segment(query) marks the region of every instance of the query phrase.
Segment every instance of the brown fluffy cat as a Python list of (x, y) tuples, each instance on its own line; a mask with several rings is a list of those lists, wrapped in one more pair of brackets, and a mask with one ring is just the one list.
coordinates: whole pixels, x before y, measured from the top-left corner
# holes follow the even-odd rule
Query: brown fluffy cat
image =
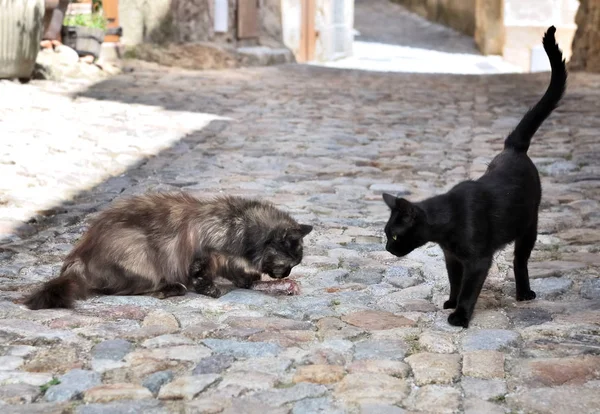
[(118, 295), (150, 294), (160, 298), (184, 294), (191, 285), (200, 293), (215, 297), (221, 294), (212, 281), (218, 276), (228, 279), (237, 287), (248, 288), (265, 273), (274, 278), (286, 278), (290, 273), (292, 268), (301, 262), (303, 254), (303, 238), (312, 231), (312, 226), (299, 224), (289, 215), (269, 203), (235, 197), (221, 197), (209, 200), (202, 200), (184, 193), (172, 194), (149, 194), (120, 200), (100, 214), (67, 257), (58, 277), (47, 282), (24, 301), (30, 309), (73, 307), (74, 300), (83, 299), (94, 293)]

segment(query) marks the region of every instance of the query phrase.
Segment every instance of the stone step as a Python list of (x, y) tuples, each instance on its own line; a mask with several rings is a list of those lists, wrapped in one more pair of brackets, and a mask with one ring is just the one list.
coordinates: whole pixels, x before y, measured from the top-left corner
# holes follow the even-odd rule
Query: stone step
[(103, 42), (101, 46), (101, 50), (99, 60), (106, 62), (116, 62), (124, 57), (125, 47), (122, 43), (116, 42)]
[(283, 48), (271, 48), (263, 46), (252, 46), (250, 47), (245, 47), (237, 48), (236, 50), (238, 62), (243, 66), (266, 66), (290, 63), (294, 63), (295, 59), (293, 54), (289, 49)]

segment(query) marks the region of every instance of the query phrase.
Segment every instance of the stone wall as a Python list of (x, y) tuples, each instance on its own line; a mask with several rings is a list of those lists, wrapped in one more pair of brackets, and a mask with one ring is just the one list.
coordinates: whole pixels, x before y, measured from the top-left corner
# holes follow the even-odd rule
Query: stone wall
[[(542, 26), (521, 26), (517, 25), (505, 27), (505, 42), (502, 55), (505, 60), (520, 67), (526, 72), (531, 70), (532, 50), (538, 47), (540, 54), (545, 55), (542, 49), (542, 38), (547, 29), (550, 24)], [(563, 27), (557, 26), (556, 39), (567, 62), (571, 56), (571, 46), (575, 30), (575, 26)], [(547, 68), (549, 71), (549, 62)]]
[(410, 10), (430, 20), (443, 24), (468, 35), (474, 36), (475, 30), (476, 0), (391, 0), (404, 6)]
[[(329, 0), (315, 0), (315, 12), (314, 27), (317, 35), (314, 46), (314, 60), (323, 62), (337, 59), (351, 55), (354, 38), (353, 30), (354, 22), (354, 0), (343, 0), (339, 1)], [(286, 47), (290, 49), (297, 58), (302, 58), (302, 0), (276, 0), (281, 3), (283, 24), (283, 37)]]
[[(338, 0), (337, 2), (332, 0), (316, 0), (315, 21), (315, 29), (318, 34), (315, 46), (315, 60), (323, 62), (337, 59), (351, 55), (354, 36), (353, 32), (354, 18), (354, 0)], [(341, 8), (336, 11), (336, 6)]]
[(147, 41), (151, 41), (154, 34), (160, 31), (164, 30), (170, 20), (170, 10), (171, 0), (154, 0), (150, 2), (143, 0), (119, 0), (119, 18), (120, 24), (123, 29), (122, 43), (128, 46), (137, 45)]
[[(571, 45), (576, 28), (575, 16), (578, 6), (577, 0), (407, 0), (391, 0), (403, 5), (412, 11), (431, 20), (451, 27), (466, 34), (474, 36), (475, 42), (482, 53), (503, 55), (504, 59), (526, 71), (531, 71), (533, 66), (539, 67), (544, 58), (538, 52), (543, 34), (551, 24), (557, 28), (557, 39), (566, 59), (571, 57)], [(600, 49), (599, 29), (600, 25), (600, 0), (582, 0), (592, 12), (581, 11), (580, 18), (589, 22), (581, 32), (581, 59), (575, 64), (585, 67), (584, 61), (588, 59), (585, 54), (587, 50)], [(595, 7), (596, 13), (594, 18), (593, 7)]]
[(573, 40), (572, 53), (572, 57), (570, 63), (570, 69), (575, 70), (580, 70), (600, 73), (600, 0), (580, 0), (580, 7), (576, 16), (576, 23), (578, 27)]
[(504, 16), (504, 0), (476, 0), (475, 29), (474, 36), (475, 42), (480, 51), (485, 55), (502, 55), (505, 39)]
[[(503, 52), (504, 59), (520, 67), (525, 71), (531, 70), (534, 53), (534, 49), (538, 48), (538, 59), (546, 62), (545, 54), (542, 49), (541, 43), (543, 35), (549, 26), (553, 25), (557, 28), (556, 39), (563, 52), (564, 57), (568, 60), (571, 55), (571, 45), (576, 28), (575, 23), (575, 15), (579, 6), (577, 0), (504, 0), (504, 15), (505, 37)], [(549, 71), (549, 63), (545, 66)]]
[(178, 43), (199, 42), (205, 42), (210, 41), (220, 43), (230, 43), (235, 41), (236, 26), (236, 0), (228, 0), (228, 31), (224, 33), (218, 33), (214, 31), (214, 0), (171, 0), (171, 32), (172, 40)]
[(123, 28), (123, 35), (121, 40), (125, 45), (132, 46), (147, 42), (154, 43), (182, 43), (213, 42), (219, 44), (228, 44), (232, 46), (254, 44), (281, 48), (282, 42), (281, 0), (260, 0), (260, 38), (242, 42), (237, 42), (236, 9), (238, 0), (228, 0), (228, 30), (224, 33), (215, 33), (214, 28), (214, 0), (119, 0), (120, 23)]
[(281, 47), (283, 40), (282, 9), (282, 0), (261, 0), (260, 15), (260, 33), (259, 44), (272, 47)]
[(281, 0), (283, 11), (282, 15), (283, 35), (283, 39), (285, 46), (293, 52), (295, 56), (299, 56), (300, 53), (301, 43), (302, 8), (300, 0)]

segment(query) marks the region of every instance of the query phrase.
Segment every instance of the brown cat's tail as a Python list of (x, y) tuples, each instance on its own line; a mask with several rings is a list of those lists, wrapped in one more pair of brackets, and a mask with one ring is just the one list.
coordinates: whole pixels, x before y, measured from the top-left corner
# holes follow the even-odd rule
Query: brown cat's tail
[(40, 288), (25, 299), (24, 304), (30, 309), (35, 310), (51, 308), (72, 308), (75, 300), (87, 297), (88, 291), (84, 275), (84, 265), (80, 260), (76, 259), (74, 261), (68, 262), (63, 265), (60, 276), (47, 282)]

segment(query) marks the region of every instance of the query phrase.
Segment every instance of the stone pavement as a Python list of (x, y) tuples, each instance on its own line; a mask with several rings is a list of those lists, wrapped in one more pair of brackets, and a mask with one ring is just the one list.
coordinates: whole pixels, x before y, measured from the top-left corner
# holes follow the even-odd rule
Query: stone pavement
[[(293, 65), (278, 67), (217, 72), (143, 68), (90, 87), (73, 100), (66, 94), (82, 85), (35, 83), (25, 86), (0, 82), (0, 97), (18, 88), (31, 99), (19, 101), (18, 111), (5, 104), (2, 110), (3, 169), (16, 171), (14, 177), (3, 181), (3, 198), (12, 206), (23, 187), (44, 190), (54, 204), (68, 186), (81, 190), (74, 199), (37, 214), (26, 231), (7, 237), (0, 251), (0, 395), (2, 413), (247, 412), (291, 413), (514, 412), (592, 413), (600, 411), (600, 258), (598, 254), (600, 184), (600, 76), (572, 74), (564, 103), (535, 136), (530, 152), (541, 172), (544, 186), (539, 238), (530, 269), (538, 299), (525, 303), (515, 303), (510, 249), (498, 255), (468, 330), (448, 326), (442, 304), (449, 290), (440, 248), (429, 244), (400, 260), (384, 251), (382, 228), (389, 214), (380, 197), (381, 191), (404, 194), (415, 200), (444, 191), (462, 179), (479, 176), (509, 130), (545, 89), (549, 74), (474, 76), (369, 73)], [(191, 294), (161, 301), (150, 297), (98, 297), (79, 303), (75, 310), (30, 311), (15, 303), (35, 284), (55, 276), (66, 253), (85, 229), (86, 220), (116, 197), (143, 192), (149, 189), (234, 194), (267, 198), (316, 228), (308, 238), (304, 261), (291, 275), (303, 287), (301, 296), (276, 297), (245, 290), (233, 290), (218, 300)], [(3, 215), (17, 214), (25, 214), (16, 208), (4, 208)], [(18, 154), (6, 145), (24, 146)], [(69, 169), (71, 182), (59, 174)]]
[(401, 5), (388, 0), (355, 0), (354, 26), (361, 34), (354, 40), (405, 46), (442, 52), (461, 54), (470, 54), (481, 55), (477, 48), (473, 38), (464, 35), (449, 27), (432, 22), (416, 14), (411, 12)]

